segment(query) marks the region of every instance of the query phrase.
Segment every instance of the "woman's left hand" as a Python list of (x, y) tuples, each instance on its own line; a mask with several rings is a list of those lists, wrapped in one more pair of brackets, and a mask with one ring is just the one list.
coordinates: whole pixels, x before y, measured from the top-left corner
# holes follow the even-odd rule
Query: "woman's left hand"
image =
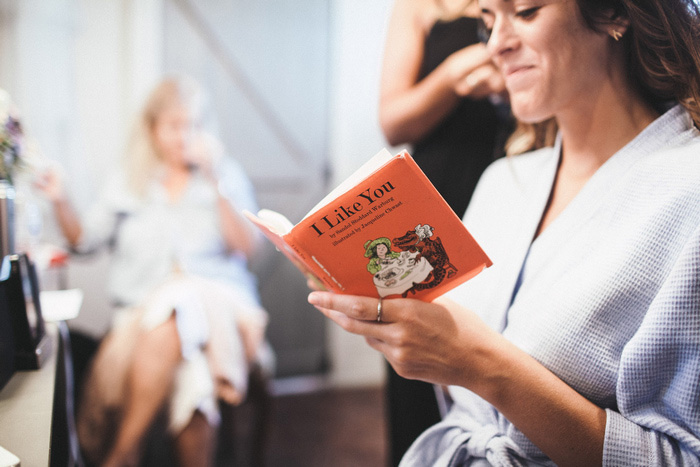
[(448, 300), (438, 300), (428, 303), (413, 299), (393, 299), (383, 300), (381, 306), (381, 322), (377, 322), (380, 301), (375, 298), (335, 294), (328, 292), (312, 292), (307, 300), (326, 316), (349, 332), (364, 336), (369, 345), (383, 354), (399, 375), (412, 379), (418, 379), (442, 385), (457, 385), (472, 388), (481, 381), (492, 361), (490, 357), (498, 354), (498, 346), (503, 340), (502, 336), (494, 331), (472, 312)]
[(224, 152), (223, 146), (219, 140), (207, 132), (201, 131), (194, 136), (190, 149), (188, 153), (187, 162), (190, 166), (195, 167), (209, 180), (214, 184), (218, 183), (218, 178), (217, 169)]

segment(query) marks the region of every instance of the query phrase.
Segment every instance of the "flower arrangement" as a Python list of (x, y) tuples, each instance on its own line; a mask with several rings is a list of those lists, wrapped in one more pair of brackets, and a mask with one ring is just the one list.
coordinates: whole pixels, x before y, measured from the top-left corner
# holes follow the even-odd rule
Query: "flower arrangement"
[(21, 166), (24, 146), (24, 138), (21, 124), (13, 111), (12, 104), (9, 94), (0, 88), (0, 179), (5, 179), (12, 184), (12, 177), (16, 169)]

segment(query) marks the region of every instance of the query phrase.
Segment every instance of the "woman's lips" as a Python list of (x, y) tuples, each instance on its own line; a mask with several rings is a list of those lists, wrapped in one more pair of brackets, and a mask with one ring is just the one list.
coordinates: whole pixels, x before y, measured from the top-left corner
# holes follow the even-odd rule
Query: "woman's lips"
[(519, 88), (528, 82), (528, 79), (534, 67), (526, 65), (516, 65), (514, 66), (509, 66), (504, 69), (504, 75), (506, 82), (507, 87), (511, 90), (515, 88)]
[(525, 70), (532, 68), (531, 66), (525, 65), (511, 65), (504, 67), (504, 76), (508, 77), (509, 76), (522, 71)]

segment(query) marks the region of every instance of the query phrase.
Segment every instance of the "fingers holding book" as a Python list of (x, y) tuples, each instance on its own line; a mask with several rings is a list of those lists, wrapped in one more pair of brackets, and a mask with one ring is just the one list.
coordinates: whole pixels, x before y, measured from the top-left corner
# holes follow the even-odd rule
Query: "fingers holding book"
[(367, 297), (316, 291), (309, 293), (308, 302), (346, 331), (363, 336), (372, 348), (382, 353), (399, 375), (408, 378), (449, 385), (456, 384), (469, 388), (480, 369), (489, 367), (484, 362), (484, 356), (489, 354), (502, 343), (503, 338), (489, 327), (471, 311), (457, 305), (449, 300), (437, 299), (431, 303), (409, 298), (378, 299), (374, 297)]
[[(318, 290), (309, 294), (308, 301), (318, 309), (325, 315), (332, 319), (345, 328), (336, 318), (344, 320), (335, 313), (339, 313), (349, 319), (366, 324), (387, 324), (392, 322), (386, 312), (387, 304), (392, 302), (376, 298), (337, 294), (326, 292), (322, 292)], [(357, 334), (365, 334), (362, 332), (358, 332), (346, 329)]]

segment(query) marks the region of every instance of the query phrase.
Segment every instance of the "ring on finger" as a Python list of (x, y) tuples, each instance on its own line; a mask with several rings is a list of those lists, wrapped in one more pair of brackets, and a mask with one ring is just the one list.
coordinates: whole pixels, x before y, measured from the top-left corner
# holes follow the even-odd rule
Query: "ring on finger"
[(377, 316), (376, 321), (380, 323), (382, 322), (383, 303), (383, 299), (380, 297), (378, 302), (377, 309)]

